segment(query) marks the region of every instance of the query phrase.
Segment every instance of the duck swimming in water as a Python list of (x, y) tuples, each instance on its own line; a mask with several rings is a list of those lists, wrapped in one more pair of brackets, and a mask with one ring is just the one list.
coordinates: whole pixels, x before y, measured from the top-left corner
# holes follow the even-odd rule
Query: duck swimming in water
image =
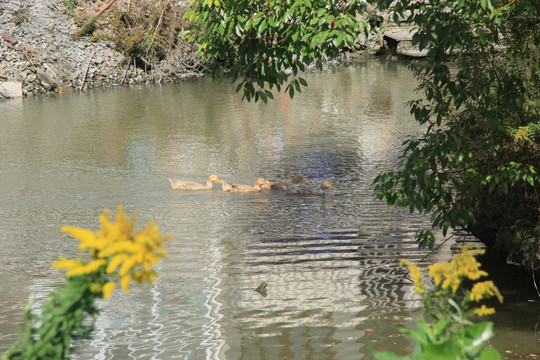
[(297, 175), (297, 176), (293, 177), (291, 182), (281, 181), (277, 180), (267, 181), (270, 185), (272, 190), (286, 190), (293, 187), (293, 185), (298, 184), (307, 184), (306, 182), (301, 176)]
[(230, 184), (223, 181), (222, 182), (223, 191), (230, 192), (257, 192), (261, 191), (262, 188), (269, 189), (270, 189), (270, 184), (268, 184), (264, 178), (259, 178), (254, 184), (254, 186), (239, 184)]
[(325, 195), (325, 190), (330, 188), (332, 189), (336, 189), (336, 187), (328, 181), (327, 181), (322, 184), (320, 188), (315, 188), (307, 185), (301, 184), (296, 184), (291, 187), (286, 188), (287, 192), (287, 195)]
[(193, 190), (212, 189), (213, 185), (213, 181), (220, 183), (223, 181), (215, 175), (210, 175), (207, 179), (206, 185), (200, 183), (189, 181), (174, 180), (170, 179), (172, 189), (177, 190)]

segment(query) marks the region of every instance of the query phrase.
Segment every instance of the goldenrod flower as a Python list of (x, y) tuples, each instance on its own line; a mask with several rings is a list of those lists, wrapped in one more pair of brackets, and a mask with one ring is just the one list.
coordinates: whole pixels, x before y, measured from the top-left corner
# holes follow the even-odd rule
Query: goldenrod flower
[(127, 274), (127, 275), (122, 276), (120, 280), (121, 280), (121, 285), (125, 293), (129, 291), (129, 282), (131, 279), (132, 278), (131, 275)]
[(449, 272), (446, 277), (442, 283), (441, 287), (442, 289), (446, 289), (450, 288), (452, 292), (452, 293), (456, 293), (459, 288), (461, 284), (461, 278), (456, 274), (453, 272)]
[[(63, 231), (80, 240), (79, 251), (89, 250), (92, 260), (86, 264), (81, 260), (69, 260), (63, 257), (57, 262), (52, 267), (68, 269), (67, 277), (75, 276), (104, 273), (119, 277), (122, 288), (127, 292), (129, 288), (129, 282), (132, 278), (137, 281), (154, 281), (156, 273), (150, 268), (162, 258), (168, 255), (162, 244), (171, 236), (162, 236), (159, 232), (159, 227), (152, 221), (138, 232), (134, 232), (136, 213), (130, 219), (124, 214), (122, 205), (120, 205), (114, 222), (109, 220), (109, 212), (107, 208), (100, 217), (101, 229), (95, 233), (90, 230), (67, 226), (63, 227)], [(103, 288), (103, 297), (108, 298), (116, 286), (114, 281), (108, 281)]]
[(470, 300), (478, 302), (478, 301), (496, 296), (501, 303), (503, 302), (503, 298), (498, 289), (492, 281), (485, 281), (483, 282), (479, 282), (474, 284), (473, 288), (472, 288), (469, 296)]
[(51, 267), (58, 269), (69, 269), (67, 270), (74, 268), (74, 267), (82, 265), (82, 262), (79, 260), (71, 260), (64, 257), (60, 257), (59, 261), (53, 263)]
[(480, 308), (476, 308), (473, 310), (476, 315), (480, 316), (484, 316), (491, 315), (495, 313), (495, 309), (493, 308), (489, 308), (484, 305), (483, 304)]
[(400, 262), (400, 266), (402, 266), (406, 265), (409, 269), (410, 274), (411, 278), (414, 282), (415, 287), (415, 291), (419, 294), (422, 294), (424, 291), (422, 279), (422, 275), (420, 269), (409, 261), (407, 260), (403, 260)]
[(106, 261), (102, 259), (97, 259), (99, 260), (93, 260), (87, 264), (75, 267), (69, 270), (66, 274), (67, 277), (82, 275), (90, 274), (96, 272), (99, 268), (103, 266), (107, 263)]
[(93, 293), (100, 293), (102, 289), (100, 284), (94, 283), (93, 282), (90, 286), (90, 291)]
[(110, 281), (111, 282), (107, 282), (103, 287), (103, 298), (107, 299), (108, 298), (110, 297), (112, 293), (116, 286), (116, 282)]
[(480, 263), (476, 260), (475, 256), (484, 253), (484, 250), (475, 248), (473, 244), (467, 244), (461, 248), (462, 252), (456, 255), (447, 263), (436, 263), (428, 266), (428, 274), (433, 280), (434, 285), (443, 289), (450, 289), (452, 293), (456, 293), (464, 279), (475, 280), (483, 276), (487, 276), (487, 272), (480, 270)]
[(467, 244), (461, 248), (462, 252), (454, 256), (451, 262), (451, 266), (453, 271), (461, 278), (467, 278), (471, 280), (476, 280), (483, 276), (487, 276), (487, 272), (480, 270), (481, 264), (476, 260), (475, 256), (480, 255), (485, 253), (485, 250), (475, 248), (473, 244)]
[(442, 263), (435, 263), (429, 266), (428, 267), (428, 274), (433, 280), (435, 286), (439, 286), (442, 282), (448, 275), (449, 265), (448, 263), (444, 263), (440, 262)]

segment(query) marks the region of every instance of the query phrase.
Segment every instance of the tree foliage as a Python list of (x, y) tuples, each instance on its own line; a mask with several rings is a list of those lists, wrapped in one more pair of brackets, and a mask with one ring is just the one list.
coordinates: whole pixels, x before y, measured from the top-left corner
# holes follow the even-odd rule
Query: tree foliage
[(210, 65), (210, 72), (214, 79), (230, 78), (233, 82), (239, 80), (237, 91), (243, 90), (244, 97), (248, 100), (262, 100), (266, 103), (268, 98), (274, 98), (271, 91), (275, 85), (278, 91), (285, 85), (285, 90), (291, 97), (308, 83), (298, 75), (312, 65), (321, 70), (323, 60), (337, 57), (345, 46), (352, 46), (359, 34), (367, 31), (368, 25), (363, 15), (366, 11), (365, 3), (358, 0), (347, 1), (277, 0), (234, 1), (230, 0), (196, 0), (191, 2), (191, 9), (188, 15), (190, 20), (197, 25), (197, 31), (186, 31), (181, 34), (200, 44), (199, 55)]
[[(464, 227), (491, 245), (497, 245), (516, 260), (535, 267), (540, 244), (539, 227), (540, 203), (538, 194), (540, 154), (540, 137), (538, 132), (540, 107), (540, 3), (536, 0), (521, 0), (508, 2), (463, 0), (417, 2), (400, 0), (394, 9), (396, 18), (408, 11), (405, 22), (416, 26), (419, 30), (413, 37), (413, 43), (428, 51), (425, 61), (411, 66), (423, 95), (422, 99), (410, 101), (410, 111), (419, 123), (429, 125), (421, 138), (406, 142), (402, 160), (397, 171), (389, 170), (379, 175), (375, 181), (378, 197), (386, 199), (389, 204), (403, 205), (420, 212), (431, 213), (433, 226), (446, 232), (449, 228)], [(388, 7), (390, 2), (385, 0), (382, 5)]]

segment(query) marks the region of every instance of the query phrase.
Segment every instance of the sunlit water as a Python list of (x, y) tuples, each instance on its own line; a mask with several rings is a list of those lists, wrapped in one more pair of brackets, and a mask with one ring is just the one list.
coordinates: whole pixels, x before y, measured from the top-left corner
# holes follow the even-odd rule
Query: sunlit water
[[(398, 260), (406, 259), (426, 265), (435, 260), (413, 242), (415, 232), (429, 224), (427, 218), (389, 207), (374, 198), (371, 182), (379, 171), (395, 164), (404, 140), (421, 132), (404, 103), (415, 97), (415, 81), (403, 64), (382, 59), (305, 75), (311, 86), (292, 100), (281, 95), (267, 105), (242, 102), (233, 85), (196, 80), (175, 85), (106, 90), (55, 97), (16, 100), (0, 103), (0, 300), (0, 354), (13, 342), (28, 297), (38, 304), (63, 281), (61, 273), (49, 267), (59, 256), (76, 257), (76, 241), (59, 231), (63, 224), (98, 229), (98, 215), (106, 208), (116, 209), (122, 203), (129, 214), (139, 209), (139, 226), (154, 218), (163, 233), (175, 236), (166, 246), (170, 256), (158, 264), (158, 282), (133, 287), (127, 295), (118, 290), (110, 300), (100, 303), (102, 311), (91, 339), (76, 343), (75, 359), (371, 359), (371, 351), (390, 350), (406, 355), (414, 345), (396, 329), (414, 324), (419, 304)], [(313, 185), (329, 179), (337, 188), (323, 197), (286, 196), (282, 191), (241, 194), (223, 193), (217, 183), (212, 191), (171, 191), (168, 178), (203, 181), (213, 173), (229, 182), (251, 184), (259, 177), (288, 180), (299, 173)], [(530, 316), (509, 333), (518, 337), (516, 352), (531, 352), (538, 337)], [(254, 290), (263, 282), (267, 283), (266, 297)], [(524, 303), (526, 314), (535, 303)]]

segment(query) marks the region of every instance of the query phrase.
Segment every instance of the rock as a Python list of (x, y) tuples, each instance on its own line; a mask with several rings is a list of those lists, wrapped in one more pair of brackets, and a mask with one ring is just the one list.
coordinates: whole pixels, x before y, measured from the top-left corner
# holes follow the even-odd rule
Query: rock
[(18, 43), (18, 40), (9, 33), (5, 31), (1, 31), (3, 32), (0, 32), (0, 36), (11, 45), (14, 46)]
[(37, 79), (45, 89), (50, 90), (57, 84), (55, 82), (43, 69), (39, 69), (36, 75), (37, 75)]
[(11, 81), (7, 81), (5, 82), (0, 82), (0, 97), (11, 98), (23, 97), (22, 88), (22, 84), (21, 82)]

